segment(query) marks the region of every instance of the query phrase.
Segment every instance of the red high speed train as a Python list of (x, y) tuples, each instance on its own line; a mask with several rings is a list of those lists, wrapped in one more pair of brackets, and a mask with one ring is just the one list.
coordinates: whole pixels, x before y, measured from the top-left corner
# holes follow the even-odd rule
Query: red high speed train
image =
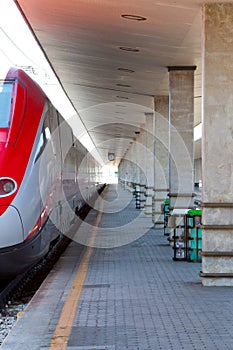
[(24, 71), (12, 67), (4, 80), (0, 82), (0, 279), (20, 274), (37, 261), (48, 252), (51, 242), (56, 239), (59, 234), (68, 232), (74, 223), (76, 218), (75, 214), (89, 199), (97, 194), (101, 186), (99, 180), (100, 168), (98, 163), (94, 159), (74, 136), (70, 127), (54, 107), (41, 89)]

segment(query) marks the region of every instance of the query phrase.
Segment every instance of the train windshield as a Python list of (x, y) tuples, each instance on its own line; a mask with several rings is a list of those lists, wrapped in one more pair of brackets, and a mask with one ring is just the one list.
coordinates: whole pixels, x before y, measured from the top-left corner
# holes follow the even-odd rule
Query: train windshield
[(10, 124), (10, 116), (11, 106), (12, 96), (13, 82), (7, 82), (1, 83), (0, 81), (0, 128), (9, 128)]

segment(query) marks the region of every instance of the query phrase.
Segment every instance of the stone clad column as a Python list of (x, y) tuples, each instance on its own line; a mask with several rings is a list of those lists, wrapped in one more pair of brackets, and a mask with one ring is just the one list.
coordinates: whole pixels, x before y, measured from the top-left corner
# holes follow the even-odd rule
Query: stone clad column
[(154, 183), (153, 206), (153, 222), (156, 228), (164, 227), (164, 220), (162, 211), (161, 206), (164, 202), (167, 197), (169, 190), (169, 96), (156, 96), (154, 101), (155, 107), (155, 149), (154, 172)]
[[(134, 154), (135, 170), (135, 182), (138, 187), (140, 187), (140, 179), (141, 179), (140, 175), (141, 171), (139, 161), (140, 160), (138, 148), (138, 137), (135, 137), (134, 140), (134, 144), (133, 142), (134, 148)], [(137, 133), (139, 133), (138, 131)]]
[(145, 198), (146, 196), (145, 211), (145, 215), (152, 218), (152, 200), (154, 184), (154, 113), (145, 113), (146, 119), (146, 139), (145, 150), (146, 172), (146, 191)]
[(127, 181), (127, 161), (125, 159), (121, 159), (121, 161), (119, 165), (119, 177), (121, 184), (125, 186)]
[(170, 144), (170, 164), (169, 187), (170, 205), (171, 209), (188, 209), (192, 204), (192, 200), (194, 185), (194, 174), (193, 137), (194, 115), (194, 72), (197, 67), (169, 67), (169, 102)]
[(122, 158), (121, 160), (118, 167), (118, 179), (119, 183), (123, 184), (124, 180), (125, 166), (124, 158), (123, 160)]
[(137, 163), (135, 159), (135, 152), (136, 146), (134, 142), (132, 140), (130, 143), (130, 159), (132, 171), (132, 177), (131, 181), (133, 185), (137, 185), (138, 183), (138, 178), (137, 174), (138, 176), (137, 167)]
[(135, 182), (135, 172), (133, 158), (133, 149), (132, 144), (131, 142), (128, 148), (127, 153), (126, 152), (125, 156), (127, 171), (127, 181), (129, 186)]
[(203, 25), (204, 31), (203, 36), (204, 40), (203, 45), (203, 98), (203, 201), (203, 215), (202, 219), (203, 227), (203, 242), (202, 253), (203, 259), (201, 276), (203, 284), (207, 286), (233, 286), (233, 33), (233, 2), (229, 3), (214, 3), (203, 5)]
[(138, 168), (137, 164), (135, 160), (135, 151), (136, 145), (135, 143), (131, 141), (128, 149), (124, 156), (121, 160), (118, 168), (119, 176), (120, 181), (124, 184), (133, 187), (134, 184), (138, 184)]
[(140, 130), (140, 136), (139, 153), (140, 161), (139, 159), (140, 169), (140, 207), (141, 209), (145, 209), (146, 197), (145, 198), (146, 186), (146, 161), (145, 157), (146, 137), (146, 131), (144, 127), (143, 126)]

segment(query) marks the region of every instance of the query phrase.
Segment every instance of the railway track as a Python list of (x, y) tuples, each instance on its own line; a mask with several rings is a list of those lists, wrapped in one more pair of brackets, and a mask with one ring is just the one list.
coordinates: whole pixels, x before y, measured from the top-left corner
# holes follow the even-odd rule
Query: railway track
[[(11, 280), (4, 281), (0, 281), (0, 346), (11, 330), (17, 319), (22, 313), (25, 307), (39, 288), (59, 258), (71, 241), (68, 237), (63, 236), (52, 248), (46, 256), (34, 266), (22, 274)], [(79, 245), (80, 255), (85, 246)]]
[(20, 280), (21, 276), (19, 276), (12, 280), (6, 281), (0, 283), (0, 313), (2, 310), (8, 302), (11, 294), (14, 289), (15, 289), (18, 284)]
[(14, 302), (19, 300), (30, 299), (34, 294), (37, 290), (52, 268), (69, 244), (71, 240), (64, 236), (56, 242), (51, 249), (47, 255), (40, 261), (35, 265), (22, 274), (11, 280), (3, 281), (0, 282), (0, 313), (9, 302)]
[[(62, 254), (68, 246), (72, 240), (65, 236), (61, 236), (61, 238), (54, 242), (49, 252), (42, 260), (22, 274), (11, 280), (0, 280), (0, 346), (9, 333), (15, 322), (22, 312), (27, 304), (36, 292)], [(76, 215), (83, 221), (91, 208), (92, 207), (87, 204), (86, 203)], [(85, 247), (77, 243), (80, 254)], [(101, 193), (105, 187), (105, 185), (97, 192)]]
[[(9, 302), (16, 302), (24, 300), (26, 301), (31, 299), (40, 286), (59, 258), (71, 242), (71, 239), (67, 237), (62, 235), (58, 240), (54, 242), (46, 256), (35, 265), (22, 274), (11, 280), (4, 281), (0, 281), (0, 313)], [(82, 208), (77, 214), (81, 220), (84, 220), (91, 208), (87, 203)], [(83, 246), (77, 243), (79, 245), (80, 255), (83, 248)], [(103, 190), (105, 186), (103, 186), (99, 193), (100, 195)]]

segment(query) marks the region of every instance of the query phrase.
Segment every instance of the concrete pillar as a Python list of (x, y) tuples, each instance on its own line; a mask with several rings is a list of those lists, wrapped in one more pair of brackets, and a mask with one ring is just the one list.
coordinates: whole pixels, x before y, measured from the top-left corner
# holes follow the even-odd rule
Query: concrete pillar
[(135, 159), (135, 143), (131, 141), (130, 144), (130, 151), (129, 149), (130, 158), (129, 158), (131, 165), (131, 182), (134, 186), (137, 182), (137, 165)]
[(130, 145), (125, 156), (126, 166), (126, 172), (127, 176), (126, 177), (127, 185), (131, 186), (130, 185), (134, 182), (134, 164), (132, 160), (132, 144), (130, 144)]
[(194, 185), (194, 172), (193, 137), (194, 115), (194, 70), (197, 68), (192, 66), (190, 67), (169, 67), (169, 102), (170, 144), (170, 160), (169, 191), (171, 209), (188, 209), (192, 204), (192, 200)]
[(145, 199), (146, 183), (146, 162), (145, 157), (146, 137), (146, 132), (145, 128), (142, 127), (140, 130), (140, 133), (137, 139), (137, 149), (138, 163), (140, 170), (140, 180), (139, 184), (140, 190), (140, 207), (141, 209), (145, 209), (146, 197)]
[(201, 182), (202, 184), (202, 159), (200, 158), (194, 160), (194, 184), (195, 182), (196, 186), (199, 186)]
[(138, 138), (135, 137), (134, 142), (134, 153), (135, 169), (135, 182), (138, 187), (140, 183), (140, 158), (138, 150)]
[(119, 171), (118, 169), (120, 181), (126, 186), (132, 186), (132, 188), (136, 180), (136, 166), (134, 158), (134, 143), (131, 141), (128, 149), (124, 156), (119, 165)]
[(125, 184), (125, 180), (126, 168), (126, 162), (124, 158), (122, 159), (121, 160), (119, 166), (118, 165), (119, 182), (123, 185)]
[(203, 227), (203, 252), (202, 273), (201, 273), (203, 285), (210, 286), (233, 286), (233, 66), (232, 62), (233, 52), (233, 2), (229, 3), (210, 3), (203, 6), (203, 66), (203, 154), (203, 215), (202, 219)]
[(145, 149), (146, 171), (146, 191), (145, 198), (146, 196), (145, 211), (145, 215), (146, 215), (152, 219), (152, 200), (154, 185), (154, 113), (145, 113), (146, 119), (146, 145)]
[(127, 186), (129, 182), (130, 184), (131, 172), (130, 165), (128, 159), (125, 159), (125, 178), (126, 184)]
[(155, 144), (154, 175), (154, 184), (153, 207), (153, 222), (156, 228), (160, 228), (164, 227), (164, 219), (161, 207), (167, 197), (169, 190), (169, 96), (156, 96), (154, 101), (155, 107)]

